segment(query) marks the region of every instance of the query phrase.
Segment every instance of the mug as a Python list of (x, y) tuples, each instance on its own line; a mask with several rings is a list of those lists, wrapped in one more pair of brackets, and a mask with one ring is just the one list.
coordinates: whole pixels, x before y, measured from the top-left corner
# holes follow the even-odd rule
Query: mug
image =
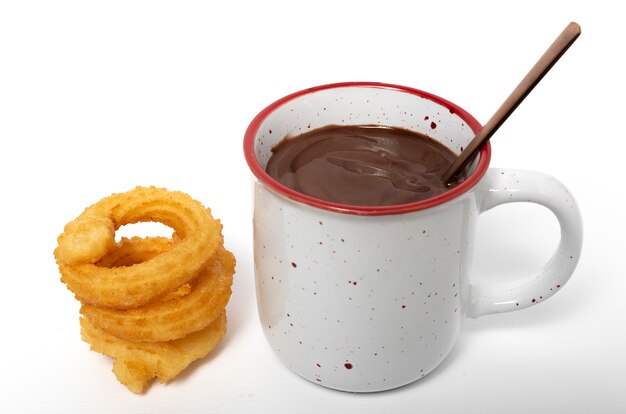
[[(244, 146), (245, 159), (256, 179), (254, 185), (254, 263), (258, 314), (267, 341), (280, 360), (299, 375), (319, 385), (351, 392), (374, 392), (400, 387), (425, 376), (441, 363), (454, 346), (463, 318), (522, 309), (542, 302), (562, 288), (575, 269), (582, 248), (582, 220), (574, 197), (558, 180), (538, 172), (489, 168), (491, 150), (489, 144), (482, 148), (465, 181), (441, 195), (423, 201), (391, 206), (350, 206), (313, 198), (281, 185), (264, 171), (273, 146), (283, 138), (328, 125), (375, 124), (399, 127), (424, 133), (459, 154), (481, 128), (480, 123), (460, 107), (433, 94), (405, 86), (367, 82), (355, 82), (324, 85), (300, 91), (274, 102), (256, 116), (245, 133)], [(561, 239), (555, 253), (541, 271), (517, 281), (493, 284), (473, 282), (469, 277), (478, 215), (498, 205), (513, 202), (541, 203), (555, 214), (560, 224)]]

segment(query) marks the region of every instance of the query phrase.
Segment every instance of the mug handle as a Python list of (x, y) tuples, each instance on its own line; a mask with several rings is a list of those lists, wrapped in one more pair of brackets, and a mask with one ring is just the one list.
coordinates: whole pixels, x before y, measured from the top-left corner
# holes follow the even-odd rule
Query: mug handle
[(482, 188), (478, 195), (478, 206), (479, 214), (499, 205), (514, 202), (531, 202), (547, 207), (557, 217), (561, 231), (561, 239), (555, 253), (541, 270), (529, 276), (515, 281), (503, 283), (470, 283), (470, 301), (467, 316), (475, 318), (483, 315), (518, 310), (540, 303), (550, 297), (564, 285), (573, 273), (579, 259), (582, 247), (582, 220), (580, 211), (574, 198), (564, 185), (554, 178), (545, 174), (533, 171), (498, 169), (489, 169), (481, 182)]

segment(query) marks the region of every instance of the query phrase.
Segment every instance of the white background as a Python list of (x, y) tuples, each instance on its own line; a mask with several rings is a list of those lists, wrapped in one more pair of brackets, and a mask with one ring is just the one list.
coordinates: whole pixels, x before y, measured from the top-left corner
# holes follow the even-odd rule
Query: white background
[[(5, 1), (0, 4), (0, 214), (2, 220), (0, 322), (0, 413), (155, 413), (159, 412), (364, 413), (396, 412), (545, 413), (626, 413), (626, 279), (624, 275), (624, 122), (625, 66), (622, 15), (610, 1), (508, 2), (462, 1), (359, 1), (267, 2)], [(531, 309), (467, 321), (453, 353), (435, 372), (413, 384), (391, 392), (358, 395), (328, 390), (301, 379), (280, 364), (264, 340), (257, 318), (252, 259), (251, 177), (242, 155), (242, 135), (253, 116), (269, 103), (296, 90), (330, 82), (364, 80), (397, 83), (424, 89), (454, 101), (484, 123), (566, 24), (573, 19), (582, 25), (583, 35), (494, 137), (492, 166), (540, 170), (560, 178), (577, 197), (585, 219), (584, 253), (573, 278), (555, 297)], [(109, 359), (92, 351), (79, 339), (78, 304), (60, 281), (52, 253), (64, 224), (100, 198), (138, 185), (155, 185), (184, 191), (211, 207), (224, 224), (226, 244), (239, 258), (233, 295), (228, 307), (228, 333), (215, 352), (167, 385), (156, 383), (143, 395), (133, 395), (115, 380)], [(506, 280), (534, 272), (548, 259), (559, 238), (557, 221), (542, 207), (523, 205), (499, 207), (480, 218), (474, 272), (476, 279)]]

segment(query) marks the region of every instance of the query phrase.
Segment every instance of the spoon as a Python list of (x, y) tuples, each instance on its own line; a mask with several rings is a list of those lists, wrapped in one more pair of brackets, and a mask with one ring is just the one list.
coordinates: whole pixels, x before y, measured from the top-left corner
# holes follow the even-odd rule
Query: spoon
[(459, 156), (443, 175), (444, 182), (449, 184), (478, 153), (482, 147), (515, 110), (519, 105), (581, 34), (581, 28), (577, 23), (571, 22), (561, 33), (527, 74), (480, 131), (476, 135)]

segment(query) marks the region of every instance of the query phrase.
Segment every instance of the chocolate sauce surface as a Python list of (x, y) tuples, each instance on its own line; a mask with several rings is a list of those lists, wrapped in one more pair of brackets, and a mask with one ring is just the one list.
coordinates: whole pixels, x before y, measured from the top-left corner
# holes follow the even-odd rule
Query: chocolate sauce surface
[(456, 156), (450, 149), (425, 135), (404, 129), (377, 125), (362, 125), (340, 126), (332, 125), (313, 130), (293, 138), (287, 137), (273, 147), (271, 156), (266, 166), (267, 173), (279, 182), (294, 190), (316, 198), (342, 204), (365, 206), (381, 206), (402, 204), (424, 200), (447, 191), (449, 187), (443, 182), (442, 175), (452, 164)]

